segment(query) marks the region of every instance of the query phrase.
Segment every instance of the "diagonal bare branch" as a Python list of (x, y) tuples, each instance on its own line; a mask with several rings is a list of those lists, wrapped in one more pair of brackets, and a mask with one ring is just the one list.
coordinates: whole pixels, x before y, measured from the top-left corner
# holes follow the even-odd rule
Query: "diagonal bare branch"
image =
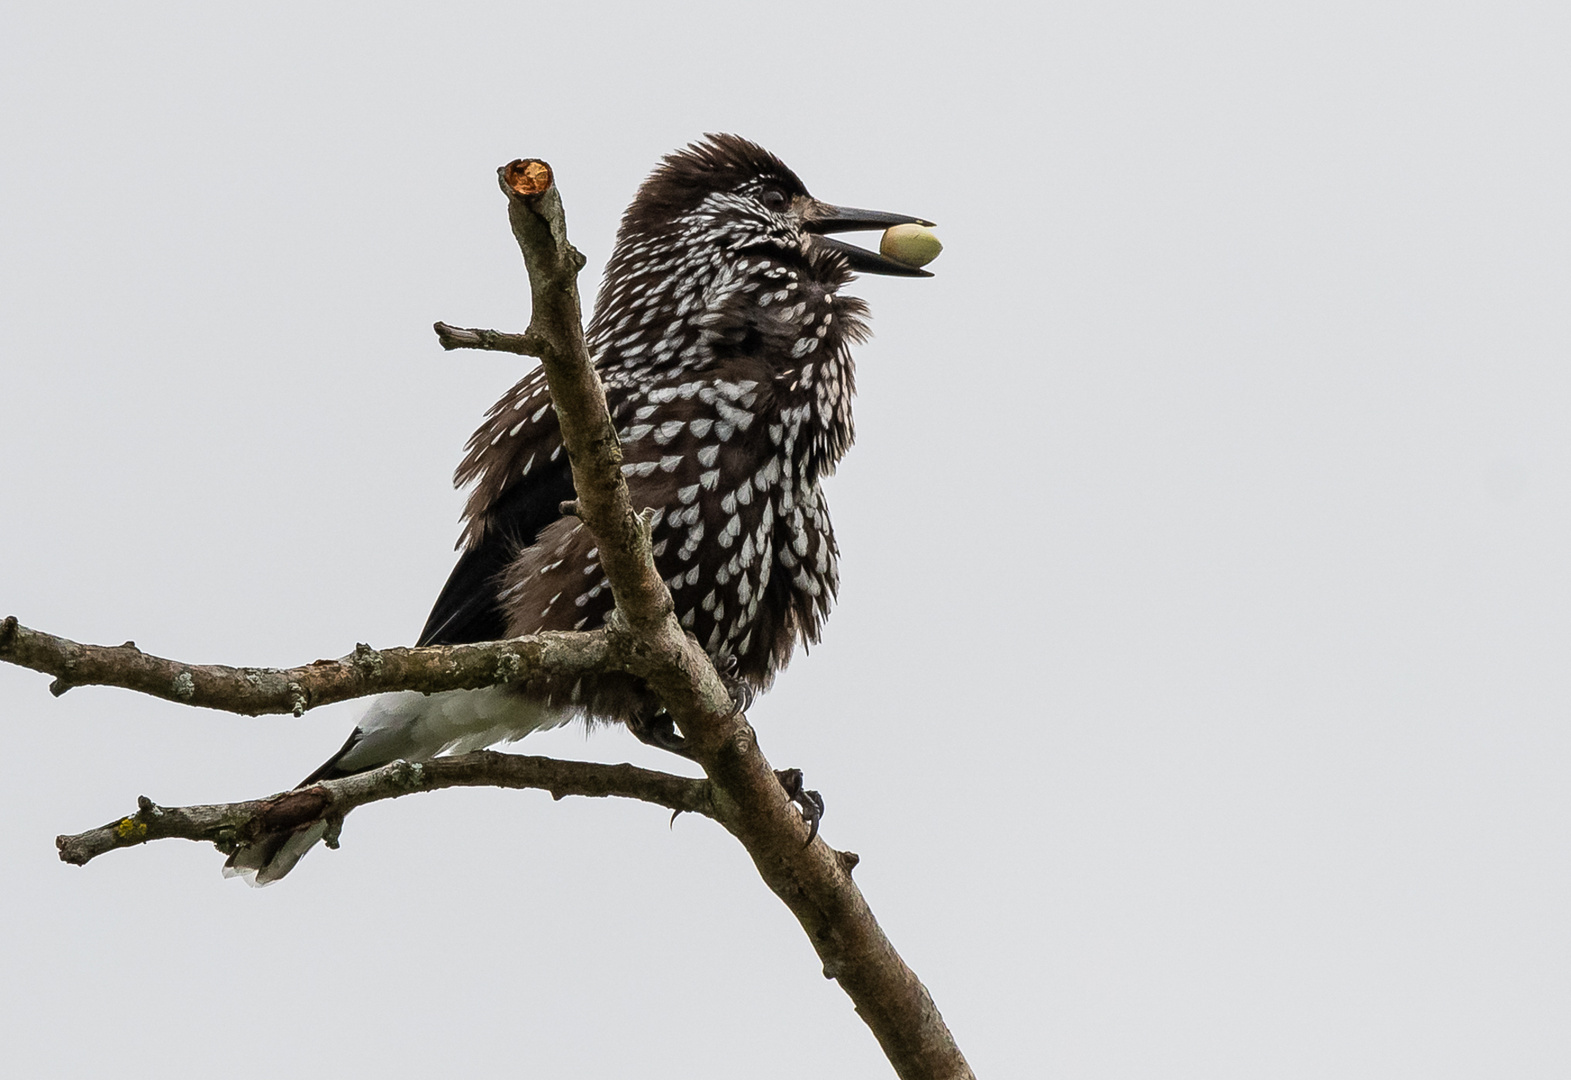
[(711, 781), (718, 820), (743, 843), (763, 879), (797, 917), (823, 963), (825, 975), (838, 981), (874, 1034), (900, 1077), (952, 1080), (973, 1075), (925, 987), (893, 948), (850, 875), (849, 862), (820, 838), (804, 843), (805, 826), (758, 746), (754, 731), (734, 708), (706, 653), (679, 627), (667, 587), (654, 568), (647, 525), (632, 507), (620, 468), (620, 450), (601, 387), (584, 343), (576, 277), (585, 260), (567, 240), (565, 219), (549, 166), (538, 160), (518, 160), (498, 170), (509, 205), (509, 219), (529, 271), (534, 306), (529, 333), (551, 341), (541, 356), (572, 464), (579, 516), (598, 539), (602, 564), (617, 602), (607, 629), (613, 645), (627, 649), (628, 670), (644, 679), (660, 698)]

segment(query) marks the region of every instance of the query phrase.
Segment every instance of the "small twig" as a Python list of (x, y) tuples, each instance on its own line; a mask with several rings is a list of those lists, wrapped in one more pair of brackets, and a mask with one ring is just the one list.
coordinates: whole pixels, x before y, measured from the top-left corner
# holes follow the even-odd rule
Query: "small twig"
[(675, 811), (714, 816), (708, 780), (686, 778), (625, 764), (611, 765), (482, 751), (420, 763), (398, 761), (371, 771), (255, 800), (227, 804), (160, 807), (143, 795), (134, 814), (79, 834), (58, 836), (56, 843), (62, 861), (80, 866), (109, 851), (172, 838), (212, 843), (226, 853), (263, 833), (294, 829), (319, 821), (328, 822), (328, 847), (335, 847), (345, 816), (356, 807), (417, 792), (467, 786), (541, 789), (558, 799), (568, 796), (623, 797), (649, 802)]
[(509, 352), (515, 354), (542, 357), (548, 344), (530, 333), (517, 334), (485, 329), (455, 327), (440, 321), (432, 325), (442, 347), (447, 350), (472, 349)]

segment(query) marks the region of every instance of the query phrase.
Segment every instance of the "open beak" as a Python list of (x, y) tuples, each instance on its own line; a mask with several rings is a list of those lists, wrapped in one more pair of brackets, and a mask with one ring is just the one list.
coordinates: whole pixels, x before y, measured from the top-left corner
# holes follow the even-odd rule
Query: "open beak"
[(841, 253), (853, 271), (895, 276), (932, 277), (929, 271), (893, 260), (882, 254), (843, 241), (827, 238), (824, 234), (840, 232), (883, 230), (895, 225), (912, 224), (930, 227), (935, 223), (916, 217), (902, 214), (835, 206), (813, 199), (801, 213), (804, 230), (814, 235), (812, 243), (816, 247)]

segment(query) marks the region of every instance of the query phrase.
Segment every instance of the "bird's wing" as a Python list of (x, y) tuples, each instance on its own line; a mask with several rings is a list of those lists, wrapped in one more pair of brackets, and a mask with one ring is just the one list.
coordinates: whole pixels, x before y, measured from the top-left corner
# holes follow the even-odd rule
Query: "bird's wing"
[(457, 486), (475, 484), (465, 509), (465, 531), (460, 543), (462, 554), (437, 599), (417, 643), (421, 645), (470, 643), (505, 638), (508, 622), (499, 605), (500, 577), (521, 548), (534, 544), (543, 529), (561, 517), (560, 504), (574, 497), (572, 478), (557, 419), (549, 399), (543, 369), (537, 368), (511, 389), (493, 407), (471, 439), (454, 479)]

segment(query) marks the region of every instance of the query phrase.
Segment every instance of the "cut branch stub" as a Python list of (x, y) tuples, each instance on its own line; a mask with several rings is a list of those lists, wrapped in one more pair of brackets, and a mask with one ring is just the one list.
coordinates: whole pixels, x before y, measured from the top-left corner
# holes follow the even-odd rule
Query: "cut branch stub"
[(503, 167), (501, 174), (506, 185), (514, 193), (520, 196), (539, 195), (554, 185), (554, 176), (549, 164), (539, 159), (518, 159)]

